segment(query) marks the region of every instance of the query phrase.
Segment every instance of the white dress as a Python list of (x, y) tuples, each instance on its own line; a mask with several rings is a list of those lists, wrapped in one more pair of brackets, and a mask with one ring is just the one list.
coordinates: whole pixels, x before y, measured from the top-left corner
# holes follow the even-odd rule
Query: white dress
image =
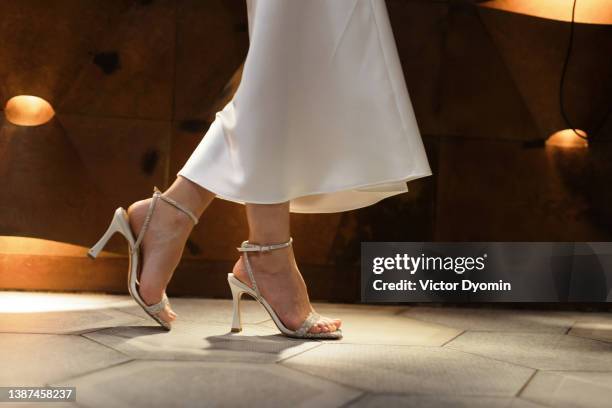
[(406, 87), (384, 0), (247, 0), (250, 44), (240, 84), (231, 101), (220, 111), (197, 147), (178, 173), (216, 194), (220, 198), (239, 203), (277, 203), (290, 201), (290, 212), (319, 213), (344, 211), (371, 205), (385, 198), (408, 191), (406, 181), (432, 175)]

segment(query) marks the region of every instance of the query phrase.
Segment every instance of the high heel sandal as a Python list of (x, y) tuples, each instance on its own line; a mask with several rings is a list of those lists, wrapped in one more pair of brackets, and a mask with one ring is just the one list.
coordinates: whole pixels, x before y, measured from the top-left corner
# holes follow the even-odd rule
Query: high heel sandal
[(163, 196), (161, 191), (154, 185), (154, 192), (143, 224), (136, 239), (135, 240), (131, 229), (127, 212), (122, 207), (118, 207), (115, 211), (114, 215), (108, 228), (98, 242), (89, 249), (88, 256), (95, 259), (116, 231), (120, 233), (128, 240), (129, 256), (128, 279), (128, 288), (129, 292), (136, 302), (142, 307), (144, 311), (163, 327), (167, 330), (171, 330), (171, 324), (162, 319), (159, 314), (170, 303), (165, 292), (164, 293), (161, 301), (152, 305), (147, 305), (138, 292), (139, 279), (140, 253), (140, 245), (149, 224), (155, 205), (159, 198), (172, 205), (186, 214), (193, 220), (195, 226), (198, 222), (198, 218), (188, 209), (171, 198)]
[(287, 328), (267, 301), (262, 296), (257, 286), (247, 254), (249, 252), (255, 251), (262, 252), (288, 247), (292, 244), (291, 236), (288, 241), (284, 243), (267, 245), (258, 245), (252, 244), (247, 241), (243, 241), (238, 251), (243, 253), (246, 270), (252, 285), (252, 288), (243, 283), (235, 277), (233, 273), (228, 273), (228, 282), (231, 290), (233, 302), (233, 311), (232, 332), (239, 332), (242, 330), (240, 306), (241, 297), (245, 293), (251, 296), (264, 307), (278, 328), (284, 335), (295, 338), (337, 339), (342, 338), (342, 332), (339, 328), (332, 332), (310, 333), (309, 330), (320, 321), (321, 317), (318, 313), (311, 312), (297, 330), (291, 330)]

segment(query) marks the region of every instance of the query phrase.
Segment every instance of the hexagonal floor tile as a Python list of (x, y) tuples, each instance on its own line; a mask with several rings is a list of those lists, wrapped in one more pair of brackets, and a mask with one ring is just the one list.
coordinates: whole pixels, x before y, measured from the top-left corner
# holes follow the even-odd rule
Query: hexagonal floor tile
[(439, 324), (463, 330), (517, 332), (566, 333), (576, 320), (576, 314), (568, 312), (525, 310), (493, 309), (454, 307), (414, 307), (402, 313), (402, 316)]
[(608, 342), (612, 342), (612, 314), (591, 314), (581, 317), (571, 329), (568, 334), (575, 336)]
[(534, 368), (546, 370), (609, 370), (612, 365), (612, 344), (565, 335), (526, 333), (466, 332), (449, 343), (445, 347), (495, 359)]
[[(342, 340), (323, 340), (326, 342), (355, 344), (396, 345), (441, 346), (459, 335), (462, 331), (433, 323), (429, 323), (413, 319), (384, 314), (377, 311), (356, 313), (339, 310), (330, 309), (325, 312), (326, 316), (341, 318), (343, 336)], [(260, 324), (272, 329), (276, 328), (275, 324), (271, 320)]]
[(20, 333), (75, 334), (98, 330), (104, 328), (134, 324), (143, 319), (117, 310), (107, 309), (92, 310), (37, 313), (4, 313), (0, 314), (0, 327), (2, 332)]
[(261, 364), (188, 362), (166, 361), (135, 361), (71, 380), (69, 384), (77, 387), (77, 403), (90, 407), (101, 407), (108, 408), (117, 407), (148, 408), (153, 406), (174, 407), (203, 406), (233, 406), (242, 407), (265, 406), (310, 406), (315, 407), (340, 406), (360, 395), (357, 391), (276, 365)]
[(84, 336), (120, 351), (134, 358), (164, 360), (195, 360), (237, 362), (275, 362), (320, 345), (319, 342), (297, 340), (279, 335), (278, 331), (257, 325), (243, 324), (243, 331), (239, 333), (230, 333), (227, 325), (208, 323), (176, 322), (171, 331), (167, 332), (156, 326), (127, 326), (111, 328), (85, 334)]
[(32, 292), (18, 292), (0, 291), (0, 331), (14, 333), (36, 333), (59, 334), (63, 333), (76, 334), (108, 327), (135, 323), (139, 319), (130, 314), (112, 309), (133, 304), (128, 296), (116, 296), (112, 295)]
[(393, 316), (397, 315), (408, 309), (406, 306), (366, 304), (352, 304), (330, 303), (314, 302), (313, 305), (317, 312), (324, 314), (338, 314), (338, 315), (355, 313), (358, 314), (379, 314)]
[(490, 397), (445, 397), (423, 396), (381, 395), (375, 395), (369, 394), (349, 405), (350, 408), (378, 408), (401, 407), (430, 408), (542, 408), (543, 406), (539, 404), (518, 398)]
[(386, 346), (339, 344), (326, 343), (318, 347), (285, 360), (281, 364), (291, 368), (357, 388), (379, 393), (408, 393), (442, 395), (468, 395), (513, 396), (526, 382), (532, 374), (533, 370), (444, 348), (438, 348), (403, 346)]
[[(208, 323), (225, 324), (229, 329), (232, 319), (232, 300), (216, 299), (180, 298), (170, 298), (170, 302), (180, 321), (199, 323)], [(256, 323), (264, 321), (270, 318), (266, 311), (256, 302), (248, 299), (245, 295), (241, 304), (242, 321), (245, 323)], [(142, 309), (134, 303), (126, 307), (119, 308), (119, 310), (145, 318), (150, 319)]]
[[(36, 402), (29, 403), (21, 402), (17, 404), (16, 403), (15, 407), (20, 408), (39, 408), (43, 407), (48, 403), (34, 403)], [(53, 402), (52, 408), (79, 408), (79, 407), (76, 403), (72, 402)], [(6, 406), (8, 405), (2, 404)]]
[(5, 333), (0, 336), (0, 359), (3, 367), (10, 367), (9, 371), (5, 369), (0, 370), (0, 383), (4, 386), (38, 386), (67, 378), (130, 360), (126, 355), (82, 337), (70, 335), (22, 334), (9, 334)]
[(521, 397), (550, 406), (562, 408), (566, 407), (579, 408), (608, 408), (612, 399), (612, 372), (538, 372), (523, 391)]

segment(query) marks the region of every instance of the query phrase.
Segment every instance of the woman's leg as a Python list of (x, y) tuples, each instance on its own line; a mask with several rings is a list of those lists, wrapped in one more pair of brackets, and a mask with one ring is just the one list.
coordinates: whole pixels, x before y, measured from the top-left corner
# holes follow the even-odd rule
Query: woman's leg
[[(139, 292), (144, 301), (149, 305), (159, 302), (181, 258), (186, 241), (194, 226), (193, 222), (186, 214), (162, 200), (158, 200), (148, 228), (141, 244), (142, 258)], [(162, 195), (173, 199), (187, 207), (199, 218), (216, 195), (184, 177), (178, 176), (170, 187)], [(133, 203), (128, 209), (128, 213), (132, 230), (137, 234), (142, 227), (151, 198)], [(161, 319), (171, 322), (176, 319), (176, 314), (167, 306), (160, 314)]]
[[(293, 331), (299, 327), (312, 309), (305, 284), (295, 260), (292, 246), (284, 248), (266, 252), (249, 252), (249, 258), (258, 287), (262, 295), (272, 307), (286, 326)], [(262, 245), (286, 242), (290, 236), (290, 229), (289, 202), (277, 204), (246, 204), (246, 209), (249, 227), (249, 242)], [(314, 333), (333, 331), (340, 327), (341, 321), (337, 319), (322, 318), (320, 323), (309, 330)], [(241, 257), (234, 266), (233, 274), (240, 280), (246, 284), (252, 286)]]

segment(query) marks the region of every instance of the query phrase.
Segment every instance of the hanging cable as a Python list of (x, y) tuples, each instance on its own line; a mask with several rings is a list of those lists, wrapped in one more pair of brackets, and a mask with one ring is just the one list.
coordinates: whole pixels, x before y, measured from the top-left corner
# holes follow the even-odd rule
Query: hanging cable
[[(584, 139), (587, 139), (587, 137), (577, 132), (577, 130), (569, 119), (565, 109), (564, 96), (564, 88), (567, 70), (573, 47), (575, 24), (575, 12), (577, 0), (573, 0), (571, 19), (570, 26), (570, 31), (567, 49), (563, 65), (559, 87), (559, 100), (560, 110), (562, 117), (565, 122), (567, 127), (571, 129), (576, 135)], [(601, 131), (612, 111), (612, 104), (599, 124), (588, 132), (588, 139), (592, 141), (597, 134)]]
[(588, 138), (578, 132), (569, 119), (567, 114), (565, 110), (564, 95), (564, 87), (568, 64), (570, 59), (573, 46), (574, 33), (576, 0), (573, 0), (570, 27), (570, 31), (567, 49), (562, 69), (560, 81), (559, 86), (559, 100), (560, 112), (562, 117), (565, 122), (567, 127), (571, 129), (576, 135), (584, 139)]

